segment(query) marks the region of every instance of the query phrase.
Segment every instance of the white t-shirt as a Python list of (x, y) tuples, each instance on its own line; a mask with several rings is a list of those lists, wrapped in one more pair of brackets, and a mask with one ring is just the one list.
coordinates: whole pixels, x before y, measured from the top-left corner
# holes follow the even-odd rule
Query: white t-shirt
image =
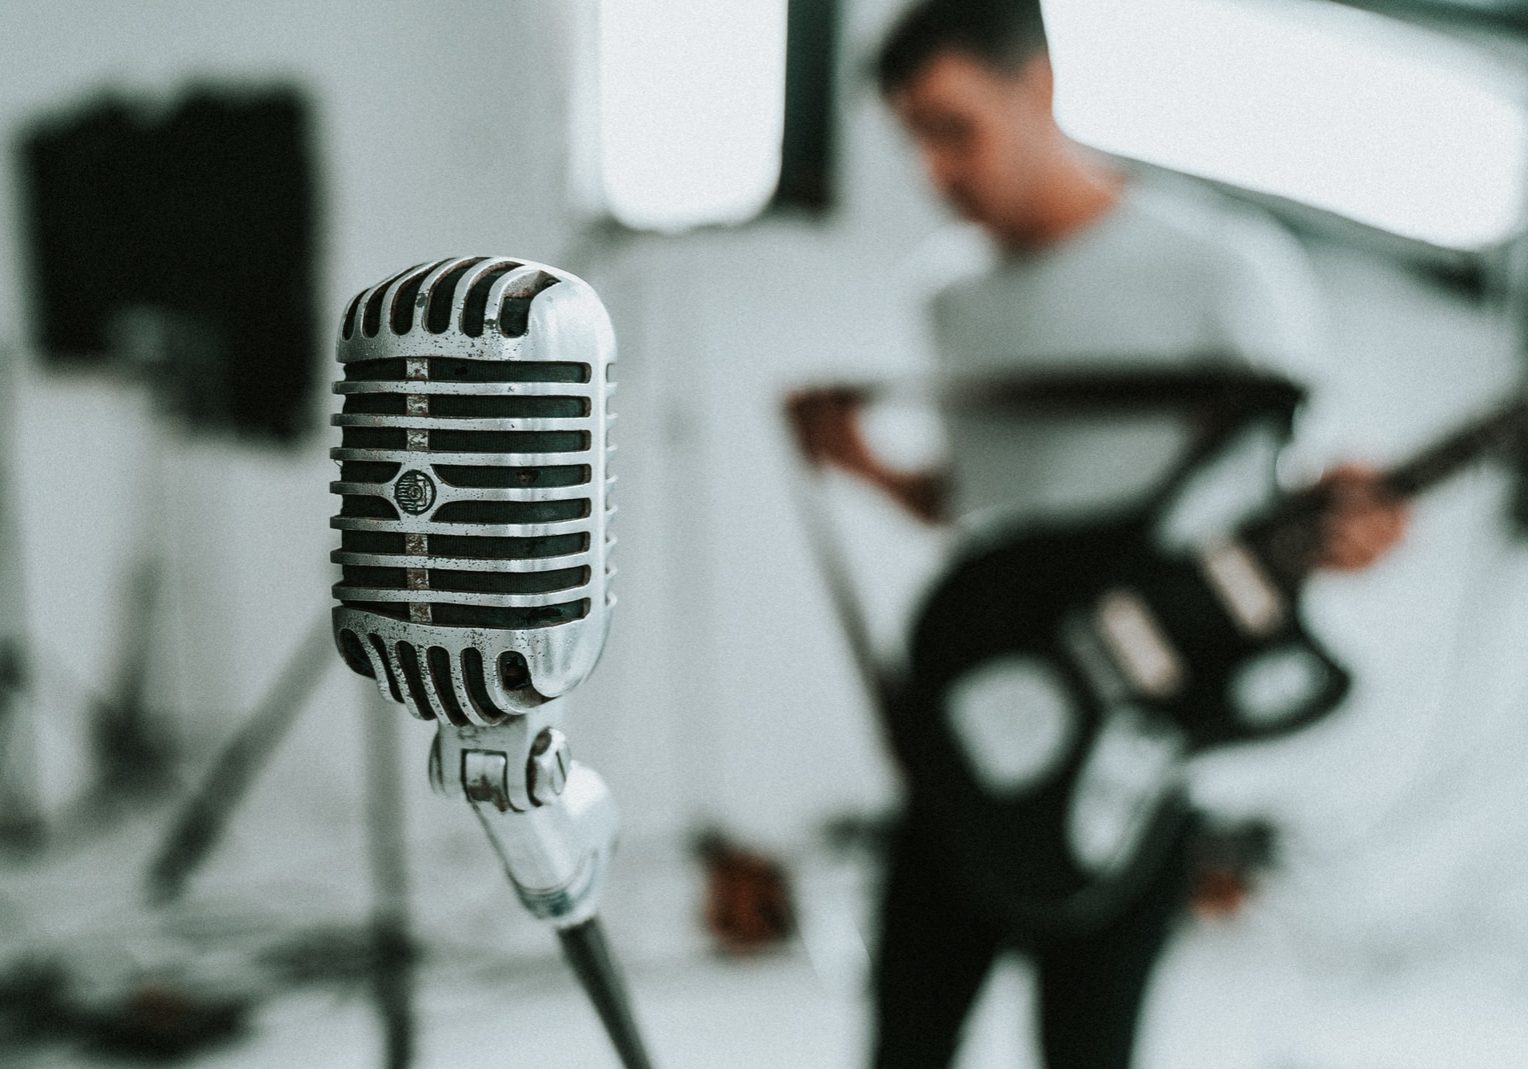
[[(932, 341), (941, 373), (955, 379), (1051, 370), (1177, 368), (1224, 359), (1303, 379), (1321, 350), (1316, 284), (1299, 242), (1269, 219), (1188, 182), (1153, 175), (1133, 177), (1112, 211), (1051, 249), (992, 262), (986, 270), (945, 287), (932, 301)], [(1166, 414), (1029, 418), (953, 409), (943, 414), (952, 470), (954, 512), (964, 526), (979, 528), (1029, 519), (1087, 514), (1124, 505), (1157, 485), (1190, 443), (1190, 429)], [(1226, 522), (1267, 492), (1273, 442), (1237, 450), (1203, 474), (1177, 508), (1183, 538)], [(1254, 497), (1238, 494), (1250, 480), (1258, 484)]]

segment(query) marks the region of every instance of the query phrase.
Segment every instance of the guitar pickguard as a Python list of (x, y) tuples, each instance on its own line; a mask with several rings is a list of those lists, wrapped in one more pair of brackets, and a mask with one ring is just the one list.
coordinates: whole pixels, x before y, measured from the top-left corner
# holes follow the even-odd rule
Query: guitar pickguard
[[(928, 601), (914, 631), (909, 691), (892, 720), (893, 736), (910, 774), (915, 805), (946, 813), (957, 873), (994, 914), (1027, 927), (1076, 928), (1119, 908), (1164, 863), (1186, 816), (1182, 774), (1186, 757), (1204, 748), (1266, 733), (1282, 715), (1290, 728), (1322, 715), (1340, 700), (1347, 676), (1306, 635), (1289, 601), (1279, 601), (1277, 615), (1248, 593), (1240, 559), (1159, 552), (1142, 523), (1127, 521), (1058, 526), (1025, 532), (958, 563)], [(1256, 697), (1254, 715), (1244, 717), (1241, 702)]]
[(992, 658), (953, 681), (944, 700), (951, 729), (968, 765), (983, 789), (993, 795), (1019, 796), (1052, 778), (1061, 767), (1078, 738), (1080, 713), (1066, 680), (1043, 659), (1017, 654)]
[(1119, 877), (1139, 856), (1160, 810), (1182, 786), (1182, 762), (1188, 748), (1185, 736), (1160, 717), (1134, 706), (1124, 705), (1110, 709), (1095, 736), (1072, 787), (1067, 817), (1067, 838), (1077, 865), (1098, 878)]

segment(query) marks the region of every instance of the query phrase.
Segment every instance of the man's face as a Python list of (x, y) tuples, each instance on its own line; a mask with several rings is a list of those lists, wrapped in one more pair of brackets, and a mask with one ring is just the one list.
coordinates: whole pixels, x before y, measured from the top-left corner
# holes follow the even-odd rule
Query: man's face
[(1016, 71), (1000, 71), (961, 51), (946, 50), (936, 54), (907, 85), (891, 94), (890, 105), (914, 141), (931, 182), (957, 213), (999, 236), (1024, 230), (1040, 152), (1054, 128), (1051, 112), (1049, 61), (1041, 53)]

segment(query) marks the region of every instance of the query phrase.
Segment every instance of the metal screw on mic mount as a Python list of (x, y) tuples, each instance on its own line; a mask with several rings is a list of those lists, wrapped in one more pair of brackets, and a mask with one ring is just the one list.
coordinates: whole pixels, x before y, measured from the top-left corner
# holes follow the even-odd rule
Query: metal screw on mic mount
[(555, 729), (544, 729), (533, 744), (528, 770), (529, 791), (533, 802), (538, 805), (551, 804), (561, 795), (567, 784), (571, 762), (571, 749), (563, 733)]
[(435, 790), (469, 804), (524, 906), (556, 929), (566, 954), (628, 1069), (650, 1067), (612, 956), (595, 918), (618, 823), (614, 802), (601, 777), (572, 758), (559, 699), (591, 673), (603, 647), (612, 606), (606, 430), (615, 339), (602, 303), (583, 280), (548, 266), (500, 257), (470, 257), (417, 265), (359, 293), (345, 311), (338, 344), (341, 445), (330, 453), (342, 470), (332, 489), (344, 502), (331, 524), (342, 533), (333, 635), (346, 663), (417, 717), (437, 722), (429, 773)]

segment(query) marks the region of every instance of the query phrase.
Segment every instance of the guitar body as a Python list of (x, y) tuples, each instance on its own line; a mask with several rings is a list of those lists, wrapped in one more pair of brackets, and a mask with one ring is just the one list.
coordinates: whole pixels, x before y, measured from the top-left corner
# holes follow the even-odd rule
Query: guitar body
[(908, 772), (913, 806), (938, 817), (958, 880), (989, 913), (1027, 931), (1080, 929), (1117, 911), (1159, 869), (1190, 816), (1180, 783), (1183, 760), (1206, 747), (1291, 730), (1331, 711), (1346, 691), (1349, 677), (1307, 635), (1284, 592), (1253, 588), (1250, 604), (1229, 602), (1204, 554), (1168, 554), (1156, 549), (1147, 517), (1127, 516), (1103, 521), (1032, 528), (975, 551), (952, 567), (925, 602), (914, 629), (908, 685), (888, 709), (892, 744)]
[[(1111, 918), (1158, 875), (1191, 818), (1182, 781), (1186, 758), (1212, 747), (1288, 733), (1330, 713), (1347, 693), (1350, 677), (1306, 631), (1297, 608), (1300, 584), (1321, 562), (1331, 501), (1323, 485), (1278, 498), (1219, 543), (1169, 553), (1156, 540), (1158, 519), (1201, 465), (1254, 426), (1270, 425), (1285, 437), (1302, 392), (1286, 381), (1218, 367), (1042, 376), (974, 383), (943, 398), (958, 407), (1015, 417), (1160, 409), (1181, 413), (1197, 431), (1197, 442), (1135, 511), (1089, 521), (1038, 525), (986, 540), (956, 561), (924, 602), (913, 630), (908, 673), (901, 679), (879, 666), (862, 607), (844, 579), (846, 568), (815, 507), (801, 507), (827, 587), (868, 692), (884, 713), (889, 742), (906, 775), (913, 819), (932, 831), (966, 897), (992, 917), (1025, 932), (1080, 930)], [(1383, 473), (1375, 488), (1394, 499), (1411, 498), (1482, 456), (1528, 450), (1528, 400), (1515, 396)], [(838, 397), (864, 399), (874, 391), (839, 388)]]

